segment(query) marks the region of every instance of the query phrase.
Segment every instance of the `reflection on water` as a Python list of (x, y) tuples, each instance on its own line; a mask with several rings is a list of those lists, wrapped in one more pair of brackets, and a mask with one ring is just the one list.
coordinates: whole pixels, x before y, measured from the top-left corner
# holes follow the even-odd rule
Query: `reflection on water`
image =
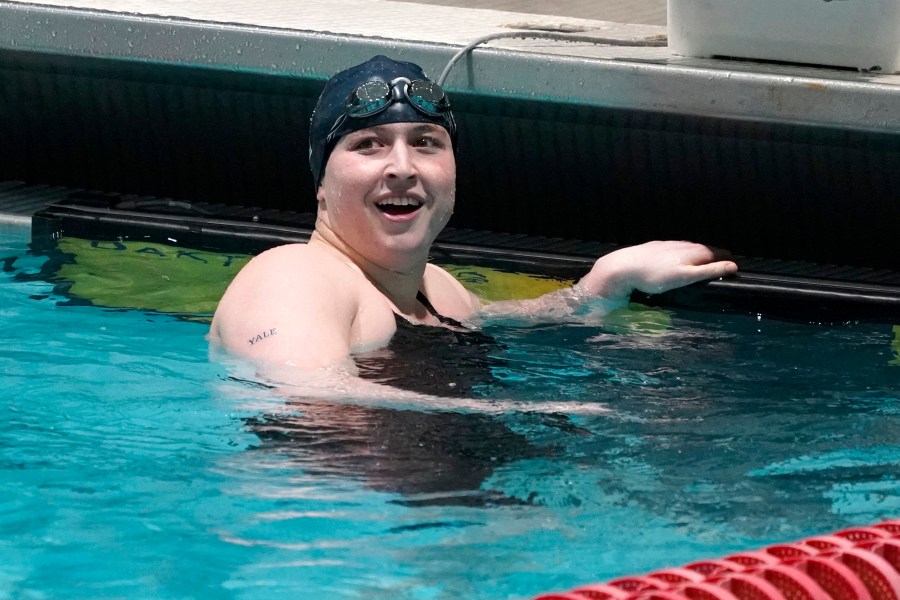
[(515, 432), (492, 416), (452, 412), (423, 412), (411, 410), (396, 410), (317, 402), (313, 400), (301, 404), (297, 402), (288, 405), (300, 411), (289, 415), (266, 415), (248, 420), (248, 429), (262, 440), (258, 451), (280, 455), (299, 465), (309, 474), (327, 477), (339, 476), (359, 479), (373, 489), (407, 496), (406, 504), (444, 504), (477, 505), (516, 502), (496, 491), (482, 489), (483, 482), (496, 470), (514, 461), (549, 454), (550, 449), (537, 447), (525, 435)]
[[(0, 424), (0, 597), (134, 596), (253, 598), (275, 594), (337, 598), (517, 598), (810, 535), (900, 514), (900, 375), (895, 324), (852, 323), (821, 325), (776, 321), (763, 317), (674, 311), (645, 320), (640, 311), (580, 325), (484, 328), (499, 345), (490, 352), (491, 385), (478, 389), (478, 401), (499, 411), (421, 409), (294, 399), (228, 379), (229, 371), (206, 359), (205, 326), (150, 312), (73, 305), (38, 274), (44, 263), (17, 242), (3, 246), (2, 315), (11, 326), (0, 329), (0, 369), (5, 393)], [(606, 406), (606, 412), (528, 413), (525, 406)]]

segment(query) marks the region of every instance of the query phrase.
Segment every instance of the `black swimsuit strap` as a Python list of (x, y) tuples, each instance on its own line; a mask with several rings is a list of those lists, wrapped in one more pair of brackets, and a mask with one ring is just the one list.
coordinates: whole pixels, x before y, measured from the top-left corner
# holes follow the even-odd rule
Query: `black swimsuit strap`
[(457, 320), (444, 316), (437, 312), (431, 303), (422, 291), (418, 291), (416, 298), (426, 309), (431, 314), (439, 320), (443, 324), (455, 327), (463, 327), (463, 325)]
[(441, 316), (436, 310), (422, 291), (418, 291), (416, 298), (426, 309), (429, 313), (436, 317), (440, 319)]

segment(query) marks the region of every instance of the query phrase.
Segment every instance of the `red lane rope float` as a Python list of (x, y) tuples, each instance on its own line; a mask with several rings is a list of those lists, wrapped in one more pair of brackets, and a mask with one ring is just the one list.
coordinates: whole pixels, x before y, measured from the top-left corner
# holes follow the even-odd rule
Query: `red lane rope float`
[(640, 577), (626, 577), (615, 579), (609, 582), (608, 585), (622, 590), (631, 594), (638, 593), (649, 590), (659, 590), (667, 588), (667, 584), (661, 581), (656, 581), (645, 575)]
[(746, 568), (764, 565), (773, 565), (780, 564), (780, 560), (775, 556), (764, 551), (749, 551), (727, 556), (726, 560), (738, 563)]
[(653, 590), (640, 595), (641, 600), (684, 600), (684, 595), (671, 591), (665, 590)]
[(681, 584), (696, 582), (694, 583), (703, 582), (706, 578), (704, 575), (694, 570), (687, 568), (670, 568), (650, 573), (647, 578), (664, 583), (667, 588), (675, 587)]
[(819, 550), (802, 542), (787, 544), (778, 544), (767, 547), (764, 551), (783, 562), (802, 557), (813, 556), (819, 553)]
[(780, 590), (785, 597), (792, 600), (833, 600), (809, 574), (801, 570), (792, 568), (782, 564), (776, 565), (765, 565), (748, 573), (766, 580)]
[(699, 561), (686, 565), (684, 568), (695, 572), (706, 578), (711, 578), (725, 573), (740, 572), (746, 570), (745, 564), (738, 561), (726, 559), (715, 559)]
[(836, 561), (830, 561), (821, 557), (811, 557), (802, 559), (791, 564), (789, 568), (800, 570), (806, 573), (818, 583), (831, 599), (838, 600), (872, 600), (871, 595), (858, 576), (844, 564)]
[(891, 533), (887, 529), (876, 527), (859, 527), (836, 532), (835, 536), (844, 538), (849, 540), (855, 544), (860, 542), (893, 537)]
[(710, 580), (709, 582), (727, 589), (740, 600), (787, 600), (784, 594), (775, 586), (763, 578), (743, 573), (738, 572), (736, 573), (730, 573)]
[(893, 520), (880, 523), (873, 526), (876, 529), (880, 529), (886, 531), (892, 535), (890, 536), (896, 537), (900, 536), (900, 520)]
[(567, 592), (544, 594), (532, 600), (900, 600), (900, 520), (892, 520), (866, 527), (856, 527), (791, 543), (774, 544), (760, 550), (736, 553), (724, 558), (697, 561), (678, 568), (663, 569), (641, 576), (620, 577), (606, 583), (585, 585)]
[(860, 548), (850, 548), (821, 555), (823, 559), (835, 560), (849, 567), (861, 580), (873, 597), (888, 600), (900, 600), (900, 571), (893, 565), (877, 553)]
[(873, 553), (882, 558), (892, 566), (894, 570), (900, 573), (900, 539), (889, 539), (887, 540), (878, 540), (866, 542), (859, 545), (859, 548)]
[(691, 600), (740, 600), (731, 591), (724, 587), (715, 585), (710, 583), (700, 582), (702, 583), (689, 583), (679, 588), (680, 595)]
[(580, 594), (577, 600), (625, 600), (631, 597), (632, 593), (621, 588), (606, 584), (593, 584), (578, 588), (575, 593)]
[(825, 551), (843, 548), (851, 548), (855, 546), (854, 542), (849, 539), (835, 535), (822, 535), (806, 539), (802, 542), (807, 546), (811, 546), (821, 551)]

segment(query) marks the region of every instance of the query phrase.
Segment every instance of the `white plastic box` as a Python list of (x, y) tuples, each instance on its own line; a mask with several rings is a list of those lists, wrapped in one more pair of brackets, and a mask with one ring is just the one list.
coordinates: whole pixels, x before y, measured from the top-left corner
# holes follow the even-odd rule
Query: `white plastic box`
[(669, 46), (674, 52), (685, 56), (706, 57), (718, 56), (770, 60), (854, 68), (867, 71), (900, 72), (900, 0), (668, 0), (668, 28)]

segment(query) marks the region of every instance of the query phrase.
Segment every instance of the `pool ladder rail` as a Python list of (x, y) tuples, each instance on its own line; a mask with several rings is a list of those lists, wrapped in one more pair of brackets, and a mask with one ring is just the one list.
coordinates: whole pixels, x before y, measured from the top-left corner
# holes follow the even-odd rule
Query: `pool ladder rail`
[(792, 543), (774, 544), (759, 550), (736, 553), (721, 559), (701, 560), (681, 567), (659, 570), (645, 575), (621, 577), (605, 583), (585, 585), (566, 592), (542, 594), (532, 600), (900, 600), (900, 520), (890, 520), (870, 526), (845, 529), (832, 534), (815, 536)]

